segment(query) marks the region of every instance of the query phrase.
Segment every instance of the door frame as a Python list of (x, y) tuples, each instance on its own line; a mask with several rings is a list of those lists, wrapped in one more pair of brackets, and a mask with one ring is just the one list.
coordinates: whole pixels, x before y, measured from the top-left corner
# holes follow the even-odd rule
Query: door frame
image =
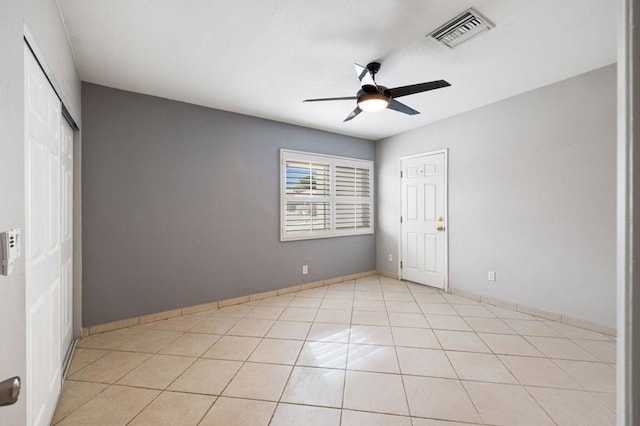
[(617, 348), (617, 425), (622, 426), (630, 426), (640, 421), (640, 408), (636, 402), (640, 394), (640, 364), (637, 359), (640, 348), (640, 295), (637, 289), (640, 282), (640, 273), (637, 268), (640, 263), (640, 252), (638, 245), (640, 238), (640, 187), (637, 183), (640, 176), (640, 123), (637, 119), (640, 102), (640, 67), (638, 61), (640, 54), (640, 30), (636, 24), (640, 18), (640, 0), (618, 0), (618, 30), (617, 133), (617, 263), (617, 329), (618, 333)]
[[(448, 216), (448, 147), (443, 149), (428, 151), (421, 153), (398, 157), (397, 173), (398, 179), (398, 191), (397, 212), (396, 217), (399, 218), (402, 213), (402, 179), (401, 174), (403, 161), (416, 158), (438, 154), (444, 154), (444, 220), (448, 230), (449, 223)], [(444, 254), (444, 291), (449, 293), (449, 271), (448, 232), (445, 233)], [(399, 264), (402, 258), (402, 223), (398, 220), (397, 242), (398, 242), (397, 260), (398, 279), (402, 281), (402, 269)]]

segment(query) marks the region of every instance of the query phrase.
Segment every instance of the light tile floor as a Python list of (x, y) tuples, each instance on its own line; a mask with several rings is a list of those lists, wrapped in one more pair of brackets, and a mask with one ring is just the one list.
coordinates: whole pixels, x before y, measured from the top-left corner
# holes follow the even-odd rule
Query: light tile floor
[(615, 340), (609, 336), (481, 303), (414, 284), (376, 276), (95, 335), (82, 339), (76, 350), (53, 422), (62, 425), (346, 425), (450, 426), (465, 424), (518, 425), (613, 425), (615, 421)]

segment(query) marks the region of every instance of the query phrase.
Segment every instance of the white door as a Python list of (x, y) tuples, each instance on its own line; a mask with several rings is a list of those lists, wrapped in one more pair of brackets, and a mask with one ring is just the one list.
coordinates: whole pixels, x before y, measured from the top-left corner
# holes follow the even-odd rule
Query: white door
[(64, 360), (69, 351), (73, 336), (72, 328), (73, 324), (73, 265), (72, 261), (73, 255), (73, 130), (70, 124), (63, 118), (61, 132), (61, 238), (61, 321), (62, 335), (61, 360)]
[(446, 150), (435, 153), (422, 155), (401, 160), (401, 263), (400, 278), (442, 289), (447, 287), (447, 256), (446, 203)]
[(26, 268), (26, 326), (27, 368), (26, 389), (28, 425), (46, 425), (50, 423), (60, 389), (62, 364), (61, 353), (61, 218), (61, 103), (29, 49), (25, 44), (25, 126), (26, 200), (25, 256)]

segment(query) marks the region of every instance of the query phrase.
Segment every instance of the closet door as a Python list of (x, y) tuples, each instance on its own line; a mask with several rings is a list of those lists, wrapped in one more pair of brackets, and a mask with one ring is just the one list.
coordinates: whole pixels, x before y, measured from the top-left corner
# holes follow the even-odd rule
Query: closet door
[(27, 371), (26, 383), (27, 425), (50, 425), (61, 385), (62, 359), (61, 355), (62, 327), (61, 309), (62, 305), (61, 227), (62, 223), (61, 183), (61, 103), (29, 49), (25, 44), (25, 105), (26, 223), (24, 246), (26, 269), (26, 325)]

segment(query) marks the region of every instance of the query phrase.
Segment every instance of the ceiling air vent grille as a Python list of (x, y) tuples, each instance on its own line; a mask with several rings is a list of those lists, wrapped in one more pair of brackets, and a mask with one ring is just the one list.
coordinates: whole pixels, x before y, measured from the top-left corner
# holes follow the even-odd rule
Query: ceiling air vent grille
[(428, 36), (445, 45), (450, 48), (453, 48), (477, 35), (494, 27), (494, 24), (472, 8), (467, 10), (441, 26), (430, 34)]

